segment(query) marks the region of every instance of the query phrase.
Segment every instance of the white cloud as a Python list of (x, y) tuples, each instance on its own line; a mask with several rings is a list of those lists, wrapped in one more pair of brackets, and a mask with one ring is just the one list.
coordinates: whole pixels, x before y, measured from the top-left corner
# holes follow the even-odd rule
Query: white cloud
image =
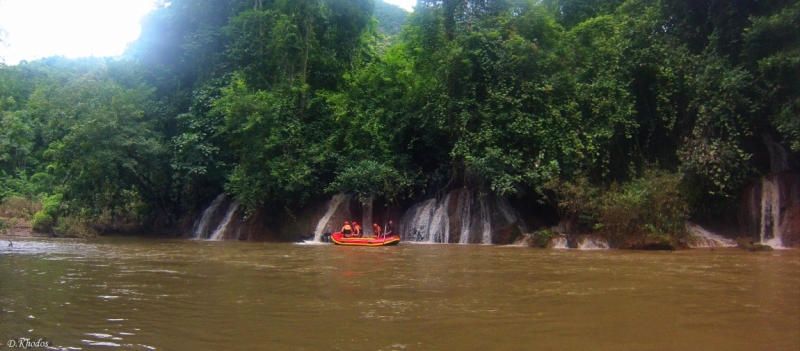
[(414, 11), (413, 10), (413, 6), (416, 4), (416, 0), (383, 0), (384, 2), (396, 5), (410, 12)]
[[(0, 56), (8, 64), (16, 64), (22, 60), (32, 60), (57, 55), (73, 58), (92, 56), (116, 56), (122, 54), (127, 44), (139, 37), (141, 17), (154, 8), (155, 0), (0, 0), (0, 28), (7, 32), (0, 46)], [(417, 0), (383, 0), (411, 11)]]
[(71, 58), (91, 56), (116, 56), (121, 54), (128, 43), (139, 37), (141, 17), (154, 8), (155, 0), (0, 0), (0, 28), (6, 31), (5, 46), (0, 46), (0, 56), (9, 64), (15, 64), (22, 60), (31, 60), (56, 55), (61, 55)]

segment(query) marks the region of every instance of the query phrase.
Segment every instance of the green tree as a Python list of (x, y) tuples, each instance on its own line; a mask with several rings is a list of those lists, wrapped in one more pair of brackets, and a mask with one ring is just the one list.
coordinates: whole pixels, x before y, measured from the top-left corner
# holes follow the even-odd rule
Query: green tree
[(48, 147), (44, 154), (49, 160), (48, 171), (62, 180), (57, 190), (64, 195), (64, 200), (72, 213), (94, 218), (107, 211), (113, 216), (125, 214), (127, 206), (134, 202), (145, 201), (155, 207), (167, 207), (164, 167), (167, 155), (163, 140), (146, 118), (144, 112), (150, 91), (142, 87), (126, 88), (105, 77), (102, 71), (76, 77), (63, 86), (42, 86), (32, 94), (29, 104), (30, 111), (42, 121), (42, 136)]
[(751, 63), (749, 68), (757, 75), (755, 81), (760, 91), (759, 107), (762, 112), (768, 116), (772, 125), (780, 134), (793, 151), (800, 151), (800, 33), (800, 3), (795, 3), (765, 16), (751, 18), (752, 26), (745, 32), (746, 52), (747, 57)]

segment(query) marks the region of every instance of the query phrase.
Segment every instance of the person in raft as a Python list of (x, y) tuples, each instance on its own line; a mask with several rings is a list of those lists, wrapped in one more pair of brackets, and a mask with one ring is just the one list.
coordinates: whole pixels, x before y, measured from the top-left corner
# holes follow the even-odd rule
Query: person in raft
[(355, 237), (357, 238), (362, 236), (362, 228), (358, 223), (354, 221), (353, 224), (353, 237)]
[(391, 219), (386, 227), (385, 234), (383, 235), (388, 236), (395, 234), (394, 233), (394, 224), (392, 220)]
[(345, 221), (341, 231), (344, 237), (349, 238), (347, 237), (351, 237), (352, 232), (352, 228), (349, 222), (350, 221)]
[(380, 238), (381, 236), (381, 227), (377, 224), (379, 223), (374, 223), (373, 226), (373, 237), (376, 238)]

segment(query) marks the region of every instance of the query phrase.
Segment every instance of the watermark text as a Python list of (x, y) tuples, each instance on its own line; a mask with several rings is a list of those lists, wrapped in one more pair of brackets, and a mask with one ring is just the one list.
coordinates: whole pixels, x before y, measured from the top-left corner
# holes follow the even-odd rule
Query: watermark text
[(6, 344), (9, 348), (20, 348), (24, 349), (33, 348), (45, 348), (50, 346), (48, 342), (41, 339), (34, 340), (27, 338), (20, 338), (18, 339), (8, 340)]

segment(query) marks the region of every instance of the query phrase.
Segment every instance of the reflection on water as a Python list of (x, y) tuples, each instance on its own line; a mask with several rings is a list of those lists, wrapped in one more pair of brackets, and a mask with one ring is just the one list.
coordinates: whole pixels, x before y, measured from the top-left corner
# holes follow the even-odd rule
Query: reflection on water
[(797, 350), (800, 345), (800, 252), (794, 250), (754, 253), (731, 249), (654, 252), (550, 250), (478, 245), (404, 245), (374, 248), (307, 245), (116, 238), (91, 240), (17, 240), (11, 249), (0, 239), (0, 343), (19, 338), (42, 339), (62, 349), (201, 350), (233, 349), (297, 350)]

